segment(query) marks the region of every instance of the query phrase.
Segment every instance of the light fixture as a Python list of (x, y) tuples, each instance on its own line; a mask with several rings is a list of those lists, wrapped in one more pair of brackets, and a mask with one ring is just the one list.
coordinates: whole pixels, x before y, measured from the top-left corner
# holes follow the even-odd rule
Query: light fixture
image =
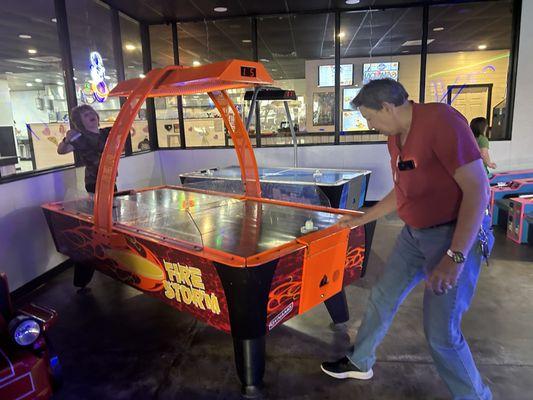
[(73, 80), (76, 81), (78, 80), (77, 77), (73, 77)]
[(437, 27), (433, 28), (433, 31), (443, 31), (444, 29), (444, 27)]
[(36, 54), (37, 52), (37, 50), (35, 49), (28, 49), (28, 53), (31, 54)]
[(38, 78), (35, 78), (34, 81), (38, 83), (42, 83), (42, 79)]
[(28, 346), (34, 343), (39, 337), (41, 333), (41, 328), (37, 321), (27, 316), (20, 315), (12, 319), (9, 323), (8, 329), (13, 339), (18, 345), (23, 346)]
[(28, 82), (26, 84), (27, 87), (31, 87), (34, 85), (32, 83)]
[(200, 62), (195, 60), (194, 62), (193, 60), (193, 66), (199, 66), (202, 64)]
[(345, 35), (345, 33), (341, 31), (338, 35), (339, 38), (343, 38)]
[(145, 74), (142, 73), (140, 74), (139, 75), (140, 78), (145, 78)]
[(488, 47), (487, 46), (486, 44), (481, 44), (483, 45), (479, 45), (478, 48), (480, 50), (484, 50)]
[(108, 80), (112, 79), (111, 78), (110, 76), (105, 75), (104, 78)]
[(261, 58), (259, 61), (267, 63), (271, 61), (270, 60), (265, 58)]
[(129, 44), (129, 43), (125, 45), (125, 49), (129, 51), (131, 51), (135, 50), (136, 47), (132, 44)]
[(250, 43), (253, 42), (249, 39), (244, 39), (243, 38), (242, 43)]
[(53, 23), (57, 23), (57, 19), (56, 18), (52, 18), (51, 20)]
[(18, 37), (22, 39), (31, 39), (32, 37), (31, 35), (25, 34), (19, 34)]
[(136, 68), (135, 67), (131, 65), (128, 65), (127, 68), (132, 69)]
[(14, 73), (10, 71), (6, 71), (5, 74), (13, 75), (12, 74)]
[(402, 53), (405, 53), (403, 54), (408, 53), (409, 53), (409, 50), (403, 50)]
[(272, 68), (271, 71), (276, 72), (277, 70), (278, 69)]
[(348, 5), (352, 5), (357, 4), (361, 1), (359, 0), (347, 0), (344, 2)]
[(215, 6), (214, 11), (217, 12), (221, 13), (226, 12), (228, 11), (227, 7), (226, 7), (218, 6), (220, 7), (216, 7)]
[(63, 82), (59, 81), (57, 81), (56, 84), (60, 86), (63, 86), (65, 84)]

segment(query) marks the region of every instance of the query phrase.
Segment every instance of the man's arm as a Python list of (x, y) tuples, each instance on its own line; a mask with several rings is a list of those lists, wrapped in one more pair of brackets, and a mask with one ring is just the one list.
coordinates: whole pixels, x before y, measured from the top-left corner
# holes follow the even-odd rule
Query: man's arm
[(345, 216), (341, 218), (339, 222), (341, 226), (346, 227), (359, 226), (371, 222), (391, 213), (397, 209), (397, 204), (396, 200), (395, 189), (393, 188), (385, 197), (374, 206), (369, 209), (366, 213), (360, 216)]
[[(483, 166), (482, 160), (478, 159), (462, 166), (457, 169), (453, 177), (461, 189), (463, 194), (457, 221), (450, 249), (454, 251), (461, 251), (466, 257), (471, 249), (475, 241), (483, 219), (489, 196), (489, 187), (487, 178)], [(448, 255), (444, 254), (440, 262), (433, 270), (427, 280), (426, 287), (432, 290), (436, 293), (443, 293), (448, 286), (452, 287), (456, 285), (464, 265), (455, 263)]]
[(456, 226), (451, 246), (452, 251), (460, 251), (466, 255), (470, 250), (476, 238), (483, 219), (484, 213), (487, 207), (489, 198), (489, 186), (487, 177), (481, 160), (476, 160), (457, 169), (454, 175), (454, 179), (461, 189), (463, 195)]

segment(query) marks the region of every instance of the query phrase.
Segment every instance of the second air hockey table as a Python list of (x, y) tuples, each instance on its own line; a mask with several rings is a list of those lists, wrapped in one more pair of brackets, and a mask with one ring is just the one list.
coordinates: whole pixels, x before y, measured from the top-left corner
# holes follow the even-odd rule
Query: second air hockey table
[[(371, 174), (369, 170), (318, 169), (312, 168), (273, 167), (259, 167), (258, 170), (262, 193), (263, 197), (291, 202), (295, 199), (315, 198), (315, 195), (309, 196), (304, 192), (314, 191), (310, 187), (318, 188), (320, 205), (337, 208), (356, 210), (361, 208), (364, 204)], [(180, 181), (183, 185), (198, 188), (220, 183), (219, 187), (224, 186), (223, 190), (235, 193), (242, 193), (241, 171), (237, 165), (223, 168), (214, 168), (179, 174)]]
[[(239, 60), (231, 60), (197, 67), (170, 66), (148, 72), (145, 78), (119, 82), (109, 95), (127, 97), (111, 130), (101, 158), (94, 197), (82, 197), (42, 205), (57, 250), (71, 258), (79, 269), (96, 269), (216, 328), (230, 334), (233, 339), (235, 362), (245, 396), (259, 396), (265, 366), (265, 335), (284, 322), (338, 296), (344, 287), (360, 277), (370, 250), (370, 238), (363, 226), (342, 227), (336, 222), (344, 215), (361, 216), (362, 212), (269, 199), (262, 196), (255, 156), (244, 125), (226, 90), (273, 83), (261, 63)], [(165, 186), (144, 188), (117, 193), (113, 190), (121, 155), (132, 124), (146, 98), (182, 95), (206, 92), (219, 111), (234, 144), (241, 170), (244, 194), (237, 194), (187, 187)], [(308, 196), (321, 192), (311, 185), (306, 192)]]

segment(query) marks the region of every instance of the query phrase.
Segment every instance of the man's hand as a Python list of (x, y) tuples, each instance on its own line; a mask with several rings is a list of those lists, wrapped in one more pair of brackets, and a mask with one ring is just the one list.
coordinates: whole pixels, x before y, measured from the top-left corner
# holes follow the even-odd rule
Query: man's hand
[(449, 290), (456, 286), (459, 278), (464, 268), (464, 264), (456, 264), (448, 255), (444, 255), (439, 264), (435, 267), (426, 280), (426, 289), (432, 290), (435, 294), (440, 295), (444, 294)]
[(346, 215), (339, 219), (338, 223), (341, 227), (346, 228), (351, 228), (357, 226), (363, 225), (369, 222), (371, 222), (365, 218), (365, 216), (367, 214), (362, 214), (364, 215), (359, 215), (355, 216), (351, 215)]

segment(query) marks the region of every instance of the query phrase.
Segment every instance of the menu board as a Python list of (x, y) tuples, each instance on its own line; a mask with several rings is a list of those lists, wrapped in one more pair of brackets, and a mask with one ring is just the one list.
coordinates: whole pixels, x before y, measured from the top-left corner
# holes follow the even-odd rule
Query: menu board
[[(319, 72), (318, 87), (333, 87), (335, 84), (335, 65), (319, 65)], [(353, 84), (353, 64), (340, 64), (340, 86), (348, 86)]]
[(367, 125), (366, 120), (358, 110), (346, 110), (342, 112), (342, 131), (365, 131), (369, 130)]
[(360, 88), (344, 88), (343, 91), (343, 110), (352, 110), (352, 106), (351, 106), (350, 102), (356, 97), (360, 90)]
[(399, 63), (397, 62), (384, 62), (382, 63), (363, 63), (363, 83), (366, 84), (372, 80), (388, 78), (398, 81)]

